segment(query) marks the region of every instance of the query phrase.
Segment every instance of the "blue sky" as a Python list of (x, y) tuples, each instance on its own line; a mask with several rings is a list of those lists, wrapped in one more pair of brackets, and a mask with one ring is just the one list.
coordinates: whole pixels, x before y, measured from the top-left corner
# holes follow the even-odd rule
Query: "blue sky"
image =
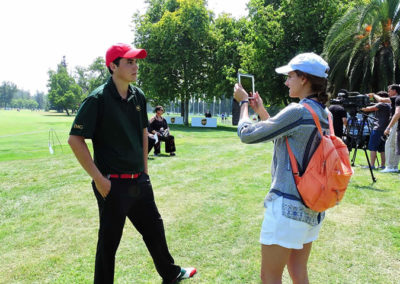
[[(33, 96), (38, 90), (47, 93), (48, 69), (55, 70), (57, 65), (65, 54), (70, 72), (77, 66), (88, 66), (97, 56), (104, 56), (106, 49), (115, 42), (125, 42), (129, 43), (133, 41), (133, 36), (131, 24), (131, 15), (138, 10), (144, 13), (146, 6), (143, 0), (38, 0), (13, 0), (11, 1), (0, 1), (0, 10), (2, 14), (0, 18), (0, 33), (2, 37), (0, 48), (0, 83), (4, 81), (10, 81), (16, 84), (18, 88), (30, 91)], [(208, 0), (208, 8), (218, 14), (225, 11), (236, 17), (247, 15), (246, 6), (249, 0)]]

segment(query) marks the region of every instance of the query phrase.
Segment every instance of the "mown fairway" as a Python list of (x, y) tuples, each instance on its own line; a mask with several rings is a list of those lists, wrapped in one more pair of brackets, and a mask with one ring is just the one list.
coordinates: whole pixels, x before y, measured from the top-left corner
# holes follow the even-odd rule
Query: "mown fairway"
[[(25, 111), (0, 111), (0, 283), (92, 283), (98, 222), (97, 204), (90, 185), (90, 179), (78, 163), (66, 143), (70, 126), (73, 118), (54, 114)], [(214, 129), (201, 129), (173, 126), (171, 132), (176, 137), (177, 157), (150, 157), (149, 169), (159, 210), (164, 220), (169, 246), (177, 264), (195, 266), (199, 271), (193, 280), (187, 280), (181, 283), (259, 283), (260, 247), (258, 240), (263, 214), (263, 199), (269, 187), (273, 143), (246, 145), (240, 143), (234, 127), (224, 126)], [(372, 183), (368, 169), (361, 169), (360, 165), (366, 165), (365, 154), (359, 150), (356, 171), (343, 202), (337, 207), (328, 211), (318, 241), (314, 243), (309, 265), (310, 283), (399, 283), (400, 259), (400, 183), (399, 174), (382, 174), (376, 171), (377, 183)], [(123, 237), (117, 254), (115, 283), (161, 283), (141, 237), (127, 220)], [(61, 147), (55, 137), (54, 155), (50, 155), (48, 145), (50, 127), (54, 129), (61, 142)], [(283, 283), (290, 283), (287, 271)]]

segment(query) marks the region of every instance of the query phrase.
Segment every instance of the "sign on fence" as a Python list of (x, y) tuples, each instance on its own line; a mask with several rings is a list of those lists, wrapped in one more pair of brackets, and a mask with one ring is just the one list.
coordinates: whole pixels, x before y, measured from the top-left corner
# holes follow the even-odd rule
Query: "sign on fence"
[(183, 117), (179, 116), (175, 117), (170, 116), (166, 116), (165, 118), (168, 124), (183, 124)]
[(191, 124), (191, 126), (196, 127), (217, 127), (217, 119), (215, 118), (206, 118), (196, 117), (192, 117)]

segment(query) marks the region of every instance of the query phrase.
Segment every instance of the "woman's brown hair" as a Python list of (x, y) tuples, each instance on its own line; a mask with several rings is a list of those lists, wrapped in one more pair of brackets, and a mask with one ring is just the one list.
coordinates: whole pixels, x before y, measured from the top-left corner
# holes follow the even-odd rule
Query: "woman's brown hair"
[(329, 95), (327, 92), (327, 84), (328, 82), (326, 78), (319, 77), (311, 75), (307, 73), (300, 71), (296, 70), (294, 71), (297, 75), (298, 76), (302, 76), (306, 78), (311, 84), (311, 89), (313, 93), (317, 95), (317, 98), (320, 103), (325, 104), (327, 103), (329, 99)]

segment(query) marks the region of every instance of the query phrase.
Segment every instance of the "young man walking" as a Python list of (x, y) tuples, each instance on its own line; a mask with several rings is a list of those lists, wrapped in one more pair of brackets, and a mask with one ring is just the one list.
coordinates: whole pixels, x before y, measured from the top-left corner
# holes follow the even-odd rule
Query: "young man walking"
[[(136, 81), (138, 69), (137, 59), (144, 59), (148, 53), (142, 49), (135, 49), (126, 44), (115, 44), (108, 49), (106, 55), (106, 65), (112, 75), (108, 82), (98, 88), (84, 100), (73, 123), (68, 142), (80, 164), (93, 179), (92, 186), (98, 203), (100, 223), (96, 255), (94, 283), (113, 283), (114, 276), (115, 256), (122, 234), (125, 221), (127, 217), (143, 237), (145, 243), (152, 257), (156, 268), (164, 283), (175, 283), (182, 279), (192, 277), (196, 272), (196, 268), (182, 268), (174, 264), (174, 260), (169, 252), (165, 236), (163, 222), (156, 206), (147, 166), (147, 155), (148, 139), (147, 130), (148, 122), (145, 97), (140, 89), (129, 84)], [(92, 139), (94, 154), (93, 160), (84, 139)]]

